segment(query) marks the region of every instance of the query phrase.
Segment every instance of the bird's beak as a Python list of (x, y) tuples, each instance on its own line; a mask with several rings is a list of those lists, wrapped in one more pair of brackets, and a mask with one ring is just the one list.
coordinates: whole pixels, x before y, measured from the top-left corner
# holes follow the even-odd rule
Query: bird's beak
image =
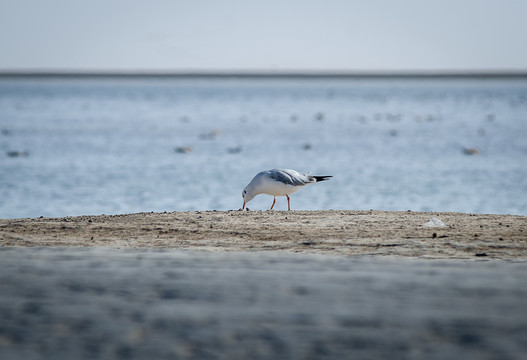
[(243, 203), (242, 210), (246, 209), (245, 208), (246, 202), (244, 201)]

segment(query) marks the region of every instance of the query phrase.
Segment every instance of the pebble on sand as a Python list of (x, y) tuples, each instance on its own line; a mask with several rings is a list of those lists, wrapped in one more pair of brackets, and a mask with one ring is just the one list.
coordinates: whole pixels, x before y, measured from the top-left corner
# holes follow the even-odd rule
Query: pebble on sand
[(442, 227), (446, 226), (444, 222), (443, 222), (439, 219), (435, 217), (432, 217), (428, 222), (423, 225), (423, 226), (432, 227)]

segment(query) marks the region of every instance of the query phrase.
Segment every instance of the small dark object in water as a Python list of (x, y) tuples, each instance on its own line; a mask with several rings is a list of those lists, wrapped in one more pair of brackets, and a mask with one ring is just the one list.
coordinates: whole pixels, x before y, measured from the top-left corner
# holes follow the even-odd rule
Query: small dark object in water
[(182, 147), (178, 147), (174, 150), (178, 153), (188, 153), (192, 152), (193, 148), (190, 146), (186, 146)]
[(485, 253), (476, 253), (475, 256), (480, 257), (482, 257), (489, 256)]
[(10, 157), (25, 157), (29, 156), (29, 152), (25, 151), (8, 151), (7, 154)]
[(238, 146), (233, 148), (229, 148), (228, 147), (227, 152), (231, 154), (236, 154), (241, 152), (243, 148), (241, 147), (243, 146)]
[(307, 143), (303, 145), (303, 149), (306, 150), (310, 150), (312, 149), (312, 145), (309, 143)]
[(319, 111), (316, 115), (315, 113), (315, 119), (318, 121), (323, 122), (325, 121), (325, 117), (324, 113), (320, 112)]
[(475, 148), (463, 148), (463, 153), (467, 155), (478, 155), (480, 153), (479, 149)]
[(208, 133), (205, 133), (200, 135), (200, 139), (205, 140), (213, 140), (219, 135), (220, 131), (219, 129), (214, 129)]

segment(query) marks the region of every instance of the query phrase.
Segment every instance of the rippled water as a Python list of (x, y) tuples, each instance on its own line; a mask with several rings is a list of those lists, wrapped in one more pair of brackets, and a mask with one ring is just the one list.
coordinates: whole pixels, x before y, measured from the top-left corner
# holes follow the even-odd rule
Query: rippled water
[[(365, 209), (527, 214), (527, 79), (438, 79), (194, 78), (4, 78), (0, 82), (0, 218), (127, 213), (145, 211), (221, 210), (236, 209), (242, 206), (241, 191), (257, 172), (271, 168), (290, 168), (319, 175), (334, 175), (331, 181), (309, 186), (292, 196), (292, 209)], [(248, 205), (252, 210), (269, 208), (273, 198), (261, 194)], [(277, 201), (277, 209), (287, 209), (287, 202), (282, 198)]]

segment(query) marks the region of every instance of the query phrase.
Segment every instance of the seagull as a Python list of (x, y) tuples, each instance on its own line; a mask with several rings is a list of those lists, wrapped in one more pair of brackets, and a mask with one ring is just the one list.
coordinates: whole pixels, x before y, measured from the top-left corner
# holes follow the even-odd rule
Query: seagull
[(290, 205), (290, 199), (289, 195), (299, 190), (305, 185), (327, 180), (333, 176), (313, 176), (300, 173), (294, 170), (286, 169), (270, 169), (272, 170), (263, 171), (257, 174), (245, 188), (242, 193), (243, 201), (242, 211), (245, 208), (246, 204), (259, 194), (266, 194), (274, 196), (274, 200), (270, 209), (272, 210), (276, 202), (276, 196), (286, 196), (288, 201), (288, 210), (291, 210)]

